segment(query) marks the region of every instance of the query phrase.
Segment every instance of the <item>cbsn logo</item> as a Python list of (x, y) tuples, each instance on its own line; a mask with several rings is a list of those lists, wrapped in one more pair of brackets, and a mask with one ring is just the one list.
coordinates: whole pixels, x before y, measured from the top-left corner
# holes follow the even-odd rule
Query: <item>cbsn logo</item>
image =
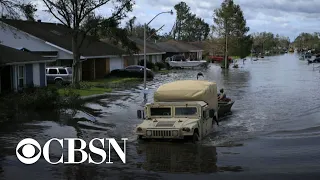
[[(90, 154), (83, 150), (86, 148), (86, 143), (84, 140), (77, 138), (67, 138), (61, 139), (53, 138), (48, 141), (44, 144), (43, 149), (41, 147), (39, 143), (35, 140), (30, 138), (25, 139), (21, 140), (18, 144), (16, 148), (16, 156), (22, 163), (27, 164), (32, 164), (38, 161), (41, 156), (41, 152), (46, 161), (51, 164), (57, 164), (61, 163), (68, 164), (79, 164), (85, 162), (88, 158), (88, 162), (95, 164), (108, 163), (112, 164), (113, 162), (110, 161), (110, 147), (112, 146), (124, 164), (126, 163), (126, 141), (129, 138), (122, 138), (124, 145), (124, 150), (122, 150), (117, 142), (114, 138), (94, 138), (89, 142), (89, 146)], [(62, 154), (59, 161), (53, 162), (50, 160), (49, 153), (50, 153), (49, 148), (51, 142), (56, 141), (60, 144), (63, 149), (63, 140), (67, 141), (68, 147), (68, 162), (63, 162), (64, 155)], [(109, 151), (108, 155), (109, 155), (108, 161), (106, 163), (107, 153), (102, 149), (94, 146), (93, 141), (99, 141), (104, 149), (105, 145), (105, 140), (108, 141)], [(92, 158), (93, 153), (102, 157), (102, 160), (99, 162), (95, 162)], [(75, 162), (75, 152), (81, 152), (81, 161)], [(80, 148), (76, 149), (75, 144), (76, 140), (80, 142)], [(39, 153), (35, 155), (35, 146), (39, 151)], [(22, 146), (22, 156), (19, 152), (19, 150)]]

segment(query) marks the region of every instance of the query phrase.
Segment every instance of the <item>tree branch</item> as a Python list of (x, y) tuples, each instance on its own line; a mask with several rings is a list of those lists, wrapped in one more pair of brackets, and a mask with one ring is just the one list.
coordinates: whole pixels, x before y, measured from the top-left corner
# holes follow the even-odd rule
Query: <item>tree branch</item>
[(80, 6), (79, 18), (78, 16), (79, 20), (81, 18), (83, 13), (84, 13), (85, 8), (88, 1), (89, 0), (83, 0)]
[(52, 1), (46, 0), (42, 0), (45, 4), (51, 14), (57, 19), (64, 25), (70, 27), (71, 27), (70, 24), (67, 24), (56, 15), (55, 14), (52, 9), (52, 6), (54, 6), (54, 3), (50, 2)]
[(87, 17), (91, 12), (100, 7), (104, 5), (110, 1), (111, 0), (107, 0), (103, 1), (95, 5), (91, 8), (90, 8), (85, 12), (84, 13), (82, 17), (80, 17), (80, 22), (86, 18), (84, 17)]
[(88, 29), (84, 31), (82, 37), (80, 41), (79, 47), (80, 49), (87, 35), (90, 31), (96, 27), (99, 27), (102, 23), (106, 22), (110, 22), (112, 20), (118, 21), (120, 17), (118, 18), (115, 17), (119, 16), (126, 7), (126, 6), (130, 4), (130, 1), (128, 1), (119, 9), (118, 9), (117, 13), (112, 13), (114, 14), (110, 17), (97, 23), (95, 26), (88, 27)]

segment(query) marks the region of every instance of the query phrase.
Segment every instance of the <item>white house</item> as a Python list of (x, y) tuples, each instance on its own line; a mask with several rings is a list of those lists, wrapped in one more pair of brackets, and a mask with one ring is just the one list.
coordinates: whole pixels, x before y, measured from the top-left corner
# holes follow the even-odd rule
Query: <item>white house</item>
[(47, 86), (46, 73), (45, 75), (46, 64), (51, 62), (55, 60), (50, 59), (21, 50), (17, 50), (17, 49), (2, 45), (0, 45), (0, 92), (10, 92), (14, 91), (17, 92), (21, 88), (28, 86), (37, 87), (43, 87)]
[[(35, 22), (31, 21), (14, 20), (6, 19), (0, 19), (1, 26), (0, 31), (0, 44), (17, 49), (26, 49), (31, 52), (39, 54), (43, 57), (49, 58), (56, 61), (51, 65), (72, 66), (73, 61), (71, 29), (61, 24), (53, 23), (46, 23), (39, 21)], [(86, 35), (80, 50), (81, 58), (80, 79), (87, 80), (102, 78), (112, 70), (123, 68), (125, 64), (124, 58), (121, 56), (126, 52), (112, 45), (94, 39)]]

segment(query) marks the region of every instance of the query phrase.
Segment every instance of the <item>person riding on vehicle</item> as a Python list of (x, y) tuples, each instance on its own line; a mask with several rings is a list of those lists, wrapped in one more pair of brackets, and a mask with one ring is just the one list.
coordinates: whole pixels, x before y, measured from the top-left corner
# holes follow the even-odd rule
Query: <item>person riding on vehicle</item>
[(221, 101), (229, 101), (230, 99), (226, 97), (226, 95), (223, 88), (221, 90), (220, 88), (220, 93), (218, 95), (218, 100)]

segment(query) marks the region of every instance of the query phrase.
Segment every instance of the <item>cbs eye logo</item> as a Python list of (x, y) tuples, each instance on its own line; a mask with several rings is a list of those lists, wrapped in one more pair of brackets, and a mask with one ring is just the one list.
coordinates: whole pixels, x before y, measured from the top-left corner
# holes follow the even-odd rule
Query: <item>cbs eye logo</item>
[[(17, 157), (22, 163), (27, 164), (32, 164), (38, 161), (41, 155), (41, 147), (39, 143), (35, 140), (30, 138), (26, 138), (26, 139), (21, 140), (18, 144), (16, 148), (16, 155)], [(36, 149), (38, 149), (38, 153), (36, 153)]]

